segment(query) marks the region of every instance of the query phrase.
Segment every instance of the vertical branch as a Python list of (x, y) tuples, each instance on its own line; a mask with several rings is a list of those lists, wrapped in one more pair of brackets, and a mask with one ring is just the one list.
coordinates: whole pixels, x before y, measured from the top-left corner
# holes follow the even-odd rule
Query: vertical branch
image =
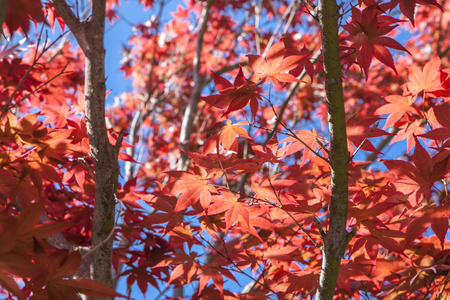
[[(197, 112), (197, 108), (198, 102), (204, 83), (201, 77), (200, 70), (201, 60), (201, 56), (203, 45), (203, 36), (206, 31), (209, 14), (210, 9), (215, 0), (208, 0), (202, 12), (199, 31), (197, 36), (196, 49), (196, 55), (193, 62), (194, 67), (193, 74), (194, 88), (188, 105), (184, 113), (180, 135), (181, 148), (184, 150), (189, 150), (190, 140), (193, 128), (194, 119)], [(182, 152), (178, 164), (178, 170), (184, 170), (187, 168), (189, 159), (186, 153)]]
[(88, 48), (85, 52), (86, 60), (86, 73), (85, 86), (87, 127), (90, 144), (90, 148), (94, 163), (96, 187), (92, 234), (92, 247), (102, 244), (93, 254), (92, 275), (93, 279), (112, 287), (112, 273), (111, 275), (113, 236), (107, 239), (114, 227), (115, 211), (115, 194), (117, 189), (119, 170), (119, 165), (117, 159), (119, 144), (117, 149), (108, 142), (105, 119), (105, 91), (106, 93), (104, 66), (105, 51), (103, 43), (104, 37), (105, 11), (105, 0), (95, 0), (92, 7), (92, 18), (86, 27), (86, 36), (88, 43)]
[(319, 0), (318, 15), (321, 28), (323, 61), (325, 74), (325, 83), (327, 99), (330, 136), (330, 155), (329, 159), (331, 171), (331, 189), (330, 218), (329, 229), (324, 238), (322, 269), (317, 296), (317, 300), (333, 299), (341, 261), (349, 240), (353, 236), (346, 229), (348, 206), (348, 172), (349, 156), (347, 145), (346, 123), (340, 58), (338, 24), (339, 16), (339, 8), (335, 0)]
[(105, 78), (104, 61), (105, 57), (104, 40), (106, 0), (92, 0), (92, 14), (89, 21), (80, 22), (64, 0), (53, 0), (52, 3), (71, 30), (77, 40), (85, 55), (85, 86), (86, 108), (86, 122), (91, 154), (93, 159), (95, 174), (95, 200), (91, 241), (91, 246), (96, 249), (93, 254), (91, 269), (91, 278), (108, 286), (112, 287), (112, 273), (111, 275), (113, 237), (110, 233), (114, 230), (115, 202), (115, 194), (117, 189), (119, 170), (117, 158), (120, 147), (121, 137), (117, 139), (117, 145), (110, 145), (107, 135), (105, 117)]
[[(138, 132), (141, 127), (142, 123), (149, 114), (153, 111), (156, 101), (152, 101), (153, 90), (152, 86), (153, 82), (153, 75), (154, 69), (156, 62), (156, 54), (158, 45), (157, 40), (160, 27), (163, 10), (165, 5), (165, 1), (161, 1), (160, 4), (156, 23), (157, 21), (155, 32), (153, 39), (153, 47), (152, 56), (149, 67), (148, 79), (147, 83), (144, 103), (140, 110), (137, 111), (133, 118), (130, 128), (129, 143), (134, 146), (138, 137)], [(134, 162), (126, 161), (125, 164), (125, 182), (134, 177)], [(136, 148), (134, 147), (126, 147), (126, 153), (132, 157), (134, 157)]]
[(2, 26), (4, 22), (6, 17), (6, 13), (8, 4), (8, 0), (0, 0), (0, 42), (3, 35), (3, 33)]

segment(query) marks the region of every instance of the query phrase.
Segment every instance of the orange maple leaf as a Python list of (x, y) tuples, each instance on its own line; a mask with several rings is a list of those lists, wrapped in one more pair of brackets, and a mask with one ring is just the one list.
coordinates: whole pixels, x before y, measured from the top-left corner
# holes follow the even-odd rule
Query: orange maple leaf
[(251, 139), (247, 132), (242, 126), (245, 126), (249, 124), (244, 122), (240, 122), (233, 124), (232, 125), (231, 120), (227, 119), (227, 123), (222, 129), (219, 136), (219, 140), (222, 142), (222, 146), (226, 149), (230, 149), (237, 137), (237, 136), (241, 136), (246, 138)]
[(170, 175), (180, 179), (174, 183), (171, 193), (175, 195), (180, 194), (176, 205), (174, 209), (174, 213), (181, 211), (190, 207), (194, 205), (199, 199), (203, 208), (206, 209), (209, 207), (211, 200), (211, 193), (218, 193), (214, 186), (207, 183), (209, 179), (203, 168), (200, 175), (195, 174), (187, 172), (175, 171), (169, 172)]
[(237, 196), (230, 192), (226, 190), (221, 190), (221, 195), (217, 196), (213, 196), (211, 200), (215, 203), (211, 205), (209, 209), (209, 213), (211, 215), (220, 213), (225, 212), (225, 217), (226, 227), (225, 231), (228, 231), (234, 223), (235, 224), (238, 220), (240, 216), (245, 223), (245, 225), (250, 226), (249, 216), (250, 217), (247, 203), (240, 200)]
[(424, 98), (426, 97), (425, 93), (432, 93), (443, 89), (441, 84), (439, 71), (441, 64), (440, 58), (436, 55), (433, 59), (424, 66), (423, 71), (420, 70), (420, 68), (414, 65), (409, 68), (409, 74), (408, 78), (412, 81), (405, 84), (406, 88), (406, 93), (415, 96), (424, 91)]
[(385, 97), (385, 101), (389, 102), (380, 107), (375, 111), (375, 115), (383, 115), (387, 114), (389, 115), (386, 121), (384, 128), (390, 127), (395, 125), (395, 123), (405, 116), (410, 116), (413, 114), (418, 114), (417, 110), (411, 105), (415, 102), (416, 97), (410, 96), (391, 95)]
[(304, 55), (292, 55), (285, 58), (284, 43), (281, 41), (272, 46), (268, 52), (265, 60), (261, 55), (247, 55), (249, 61), (249, 65), (255, 73), (251, 76), (250, 80), (254, 82), (263, 82), (268, 78), (280, 89), (285, 85), (280, 82), (303, 82), (287, 72), (297, 67), (301, 61), (305, 58)]

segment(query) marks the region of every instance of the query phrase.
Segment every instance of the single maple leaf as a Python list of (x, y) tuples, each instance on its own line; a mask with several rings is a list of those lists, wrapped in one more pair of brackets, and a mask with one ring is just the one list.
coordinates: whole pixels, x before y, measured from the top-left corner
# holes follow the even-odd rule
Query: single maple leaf
[(436, 118), (439, 123), (439, 124), (443, 127), (434, 129), (426, 133), (421, 135), (423, 137), (435, 140), (445, 140), (450, 138), (450, 110), (442, 106), (438, 108), (440, 109), (435, 109), (434, 112)]
[(265, 148), (263, 145), (262, 145), (250, 143), (250, 144), (255, 155), (259, 156), (259, 158), (253, 158), (254, 161), (260, 162), (262, 163), (269, 162), (273, 164), (276, 163), (283, 163), (281, 159), (282, 157), (282, 151), (283, 150), (279, 149), (279, 144), (276, 135), (266, 144)]
[(356, 148), (362, 145), (359, 149), (363, 150), (378, 153), (380, 153), (369, 140), (369, 138), (372, 138), (386, 135), (390, 135), (390, 134), (381, 129), (369, 127), (373, 124), (378, 121), (378, 118), (368, 118), (358, 121), (357, 122), (355, 117), (353, 117), (347, 121), (347, 140), (348, 148), (350, 152), (354, 152)]
[(183, 221), (183, 212), (178, 212), (174, 213), (175, 208), (177, 204), (177, 198), (173, 196), (168, 196), (160, 192), (155, 195), (147, 194), (135, 194), (138, 196), (151, 206), (158, 212), (151, 215), (147, 217), (139, 223), (141, 226), (149, 228), (154, 224), (158, 224), (167, 223), (167, 224), (164, 228), (164, 234), (167, 234), (179, 224)]
[(384, 129), (395, 125), (395, 123), (404, 117), (412, 116), (412, 114), (418, 114), (417, 110), (412, 106), (416, 99), (416, 97), (410, 96), (391, 95), (385, 97), (385, 101), (389, 102), (380, 107), (375, 111), (375, 115), (385, 115), (385, 114), (389, 115), (387, 119), (385, 124)]
[[(297, 138), (292, 137), (288, 137), (280, 142), (280, 144), (285, 143), (290, 143), (283, 147), (281, 151), (285, 150), (283, 157), (293, 154), (304, 149), (302, 163), (302, 165), (306, 163), (312, 157), (313, 153), (319, 146), (317, 140), (323, 141), (324, 139), (318, 135), (314, 127), (312, 131), (306, 130), (299, 130), (294, 132)], [(309, 148), (304, 145), (306, 144)], [(312, 149), (313, 151), (309, 150)]]
[(246, 138), (251, 139), (246, 130), (241, 127), (249, 124), (244, 122), (240, 122), (233, 124), (232, 125), (231, 120), (227, 119), (227, 122), (225, 126), (223, 126), (219, 135), (218, 138), (222, 145), (225, 149), (230, 149), (231, 146), (235, 141), (238, 135)]
[(180, 263), (173, 269), (167, 284), (168, 285), (173, 281), (183, 275), (185, 275), (187, 280), (188, 285), (192, 279), (199, 273), (200, 269), (199, 264), (196, 259), (199, 255), (195, 252), (190, 252), (190, 254), (182, 253), (176, 253), (174, 259), (176, 260), (171, 263), (173, 264)]
[(220, 109), (228, 109), (222, 114), (225, 116), (232, 112), (244, 108), (250, 101), (250, 106), (253, 116), (255, 116), (258, 108), (258, 100), (263, 100), (259, 92), (261, 87), (245, 78), (241, 66), (233, 84), (224, 78), (211, 71), (215, 85), (220, 94), (201, 97), (199, 98), (205, 101), (211, 106), (214, 106)]
[(248, 228), (250, 225), (248, 204), (237, 196), (230, 192), (226, 190), (221, 190), (221, 195), (213, 196), (210, 198), (213, 203), (209, 208), (208, 213), (212, 215), (221, 213), (225, 211), (225, 218), (226, 226), (225, 231), (228, 231), (241, 217)]
[(431, 200), (431, 188), (436, 181), (442, 179), (443, 175), (446, 174), (447, 164), (449, 158), (447, 155), (446, 159), (441, 159), (436, 161), (432, 159), (427, 151), (421, 145), (417, 138), (415, 138), (416, 142), (416, 147), (412, 157), (414, 165), (408, 162), (399, 160), (386, 160), (382, 161), (389, 170), (400, 178), (394, 183), (397, 187), (399, 191), (405, 194), (409, 194), (415, 192), (415, 197), (416, 203), (420, 203), (422, 194), (427, 200)]
[(429, 5), (433, 5), (439, 8), (443, 11), (444, 11), (441, 5), (435, 0), (391, 0), (390, 2), (390, 6), (391, 10), (395, 8), (398, 4), (399, 5), (400, 11), (409, 19), (413, 26), (415, 26), (414, 22), (414, 18), (415, 8), (417, 4)]
[(270, 79), (275, 85), (277, 87), (281, 89), (285, 85), (281, 83), (292, 82), (303, 82), (287, 72), (297, 67), (305, 57), (303, 54), (299, 55), (293, 55), (285, 57), (284, 49), (285, 49), (283, 41), (279, 41), (270, 48), (265, 59), (260, 55), (247, 55), (249, 61), (249, 65), (254, 72), (250, 80), (254, 82), (261, 83), (268, 79)]
[(202, 291), (211, 278), (214, 284), (223, 296), (224, 289), (223, 291), (223, 286), (224, 282), (223, 277), (224, 276), (234, 281), (239, 284), (236, 280), (231, 272), (225, 268), (221, 268), (221, 263), (226, 263), (221, 261), (214, 261), (209, 264), (200, 266), (202, 272), (199, 281), (198, 295), (200, 295)]
[[(287, 56), (298, 56), (297, 59), (299, 60), (296, 67), (289, 71), (289, 74), (291, 74), (295, 77), (297, 77), (301, 74), (304, 69), (311, 79), (312, 81), (314, 74), (314, 67), (312, 63), (309, 58), (309, 57), (312, 53), (305, 46), (300, 50), (299, 50), (295, 48), (287, 48), (286, 46), (285, 54)], [(284, 39), (285, 44), (286, 45), (286, 40)]]
[(211, 199), (211, 193), (217, 193), (216, 188), (212, 185), (207, 183), (210, 178), (207, 175), (203, 168), (201, 174), (196, 174), (188, 172), (177, 171), (167, 172), (171, 176), (180, 179), (174, 183), (171, 190), (171, 194), (174, 195), (180, 194), (176, 205), (174, 209), (174, 213), (176, 213), (194, 205), (199, 199), (201, 204), (204, 209), (208, 209)]
[(42, 105), (42, 107), (41, 114), (47, 117), (45, 121), (44, 120), (44, 124), (49, 124), (54, 123), (56, 128), (61, 128), (67, 125), (67, 120), (74, 112), (70, 110), (69, 106), (65, 102), (61, 104), (63, 105), (45, 105), (47, 104)]
[(401, 21), (385, 15), (381, 15), (382, 11), (378, 5), (372, 5), (361, 11), (356, 7), (352, 9), (352, 22), (342, 26), (349, 34), (346, 39), (351, 43), (350, 47), (354, 49), (355, 53), (347, 58), (348, 64), (353, 65), (355, 58), (359, 65), (363, 70), (367, 78), (370, 65), (373, 57), (377, 58), (383, 64), (391, 68), (397, 73), (392, 56), (387, 47), (406, 52), (411, 53), (399, 43), (393, 39), (384, 35), (386, 35), (399, 25), (389, 26)]
[(180, 4), (178, 4), (177, 7), (176, 12), (172, 12), (170, 13), (173, 18), (178, 19), (188, 19), (189, 17), (189, 9), (184, 7)]
[(415, 96), (422, 92), (427, 93), (432, 93), (443, 89), (441, 84), (439, 71), (441, 64), (440, 58), (438, 56), (434, 56), (424, 67), (422, 72), (420, 68), (414, 65), (409, 68), (409, 73), (408, 78), (411, 81), (405, 84), (406, 89), (406, 93)]
[(392, 140), (390, 144), (391, 145), (399, 141), (405, 140), (406, 139), (407, 146), (406, 153), (409, 153), (414, 146), (415, 144), (415, 136), (421, 136), (425, 131), (425, 129), (422, 124), (422, 119), (419, 119), (411, 123), (406, 123), (399, 127), (400, 129), (396, 134)]
[(448, 206), (442, 206), (436, 207), (436, 203), (432, 203), (422, 209), (421, 209), (420, 213), (416, 215), (408, 225), (407, 227), (405, 241), (405, 247), (412, 243), (415, 239), (422, 235), (425, 230), (431, 226), (432, 229), (438, 238), (441, 244), (442, 249), (444, 249), (445, 236), (449, 228), (449, 221), (447, 216), (449, 215)]
[(41, 0), (9, 0), (7, 6), (7, 10), (6, 14), (5, 23), (11, 35), (19, 28), (26, 34), (29, 30), (29, 25), (31, 19), (34, 23), (41, 22), (46, 23), (44, 15), (42, 8)]

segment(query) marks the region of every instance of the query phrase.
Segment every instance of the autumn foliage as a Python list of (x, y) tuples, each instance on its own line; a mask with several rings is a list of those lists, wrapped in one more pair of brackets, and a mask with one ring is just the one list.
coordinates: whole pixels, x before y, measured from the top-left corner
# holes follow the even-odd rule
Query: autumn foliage
[[(163, 17), (164, 1), (139, 1), (154, 15), (151, 22), (136, 24), (124, 49), (120, 70), (133, 85), (133, 91), (124, 92), (118, 101), (108, 101), (106, 116), (107, 133), (112, 146), (124, 136), (118, 157), (121, 169), (114, 224), (114, 280), (124, 279), (128, 287), (145, 295), (150, 288), (170, 297), (166, 287), (192, 286), (183, 296), (194, 299), (312, 299), (317, 292), (321, 270), (323, 240), (328, 231), (331, 186), (330, 141), (320, 31), (314, 9), (317, 1), (187, 1)], [(346, 115), (347, 145), (350, 159), (347, 232), (353, 232), (339, 269), (335, 299), (444, 299), (450, 295), (450, 240), (448, 235), (450, 208), (450, 0), (357, 0), (342, 2), (339, 37)], [(125, 297), (126, 291), (118, 291), (92, 280), (84, 270), (91, 254), (91, 237), (96, 177), (86, 125), (84, 82), (84, 54), (70, 35), (46, 38), (41, 28), (60, 32), (68, 28), (49, 0), (9, 0), (0, 48), (0, 297), (7, 299), (80, 299), (80, 293), (92, 297)], [(114, 23), (121, 18), (121, 0), (107, 0), (107, 22)], [(193, 103), (198, 108), (191, 124), (182, 123), (186, 108)], [(179, 134), (190, 125), (189, 145), (181, 145)], [(186, 153), (191, 161), (187, 169), (177, 167), (177, 160)], [(13, 43), (16, 36), (28, 36), (28, 47)], [(191, 97), (194, 86), (201, 87), (201, 97)]]

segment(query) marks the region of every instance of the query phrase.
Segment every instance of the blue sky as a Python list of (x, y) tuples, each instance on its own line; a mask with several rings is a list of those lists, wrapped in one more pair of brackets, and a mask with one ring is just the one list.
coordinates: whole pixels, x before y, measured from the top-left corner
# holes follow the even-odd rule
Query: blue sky
[[(106, 60), (105, 61), (105, 71), (107, 78), (106, 84), (107, 90), (113, 90), (107, 99), (108, 103), (112, 103), (114, 97), (119, 95), (126, 90), (132, 90), (131, 80), (125, 80), (123, 72), (119, 72), (121, 56), (120, 52), (124, 45), (128, 45), (128, 41), (132, 33), (132, 25), (136, 25), (140, 23), (144, 23), (154, 15), (156, 15), (159, 8), (156, 4), (154, 9), (150, 8), (145, 10), (143, 5), (140, 4), (138, 0), (130, 0), (128, 1), (121, 1), (121, 5), (118, 11), (119, 21), (116, 21), (111, 25), (107, 22), (105, 37)], [(166, 2), (163, 13), (163, 23), (171, 17), (170, 12), (175, 11), (178, 4), (183, 4), (183, 0), (170, 0)]]

